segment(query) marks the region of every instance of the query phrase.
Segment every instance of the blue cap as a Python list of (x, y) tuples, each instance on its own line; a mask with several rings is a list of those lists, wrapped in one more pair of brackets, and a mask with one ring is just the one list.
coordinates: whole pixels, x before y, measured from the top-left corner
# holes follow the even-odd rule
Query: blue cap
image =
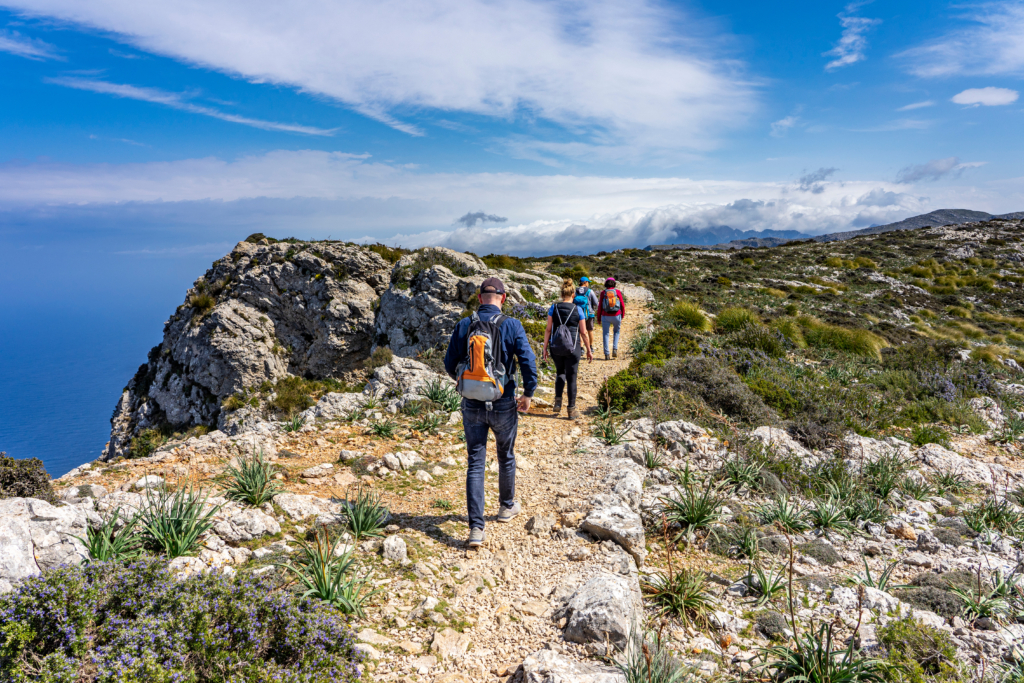
[(584, 276), (580, 278), (580, 282), (589, 282), (589, 278), (585, 276)]

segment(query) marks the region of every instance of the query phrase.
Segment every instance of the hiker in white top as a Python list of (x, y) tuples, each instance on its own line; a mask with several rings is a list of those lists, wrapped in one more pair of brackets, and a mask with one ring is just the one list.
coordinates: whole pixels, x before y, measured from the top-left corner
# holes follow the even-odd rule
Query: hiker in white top
[(555, 397), (553, 410), (555, 415), (560, 414), (563, 392), (568, 394), (568, 419), (573, 420), (577, 419), (576, 402), (578, 365), (583, 350), (585, 350), (588, 361), (592, 361), (591, 342), (586, 326), (586, 315), (583, 309), (573, 302), (576, 291), (573, 281), (566, 278), (561, 287), (561, 302), (553, 304), (549, 310), (544, 342), (543, 359), (551, 356), (556, 368)]

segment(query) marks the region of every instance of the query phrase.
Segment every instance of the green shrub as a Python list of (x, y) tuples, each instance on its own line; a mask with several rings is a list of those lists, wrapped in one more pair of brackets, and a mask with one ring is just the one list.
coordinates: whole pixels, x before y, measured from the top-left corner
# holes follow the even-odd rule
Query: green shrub
[(216, 303), (214, 297), (204, 292), (191, 295), (188, 301), (188, 305), (197, 312), (200, 316), (204, 315), (213, 309)]
[(778, 358), (785, 355), (786, 345), (786, 337), (779, 332), (759, 324), (749, 324), (741, 329), (729, 335), (726, 339), (726, 344), (733, 347), (750, 349), (759, 351), (772, 358)]
[(516, 270), (524, 270), (522, 259), (502, 254), (489, 254), (481, 259), (489, 268), (493, 269)]
[(366, 245), (366, 248), (380, 256), (390, 263), (395, 264), (408, 251), (398, 248), (392, 248), (380, 243), (370, 245)]
[(808, 543), (797, 545), (796, 550), (811, 558), (815, 559), (820, 564), (826, 566), (832, 566), (843, 561), (841, 557), (833, 546), (820, 540), (816, 540)]
[(780, 417), (764, 403), (742, 380), (732, 368), (723, 365), (716, 359), (701, 356), (688, 358), (667, 360), (663, 366), (649, 368), (651, 378), (657, 385), (674, 389), (701, 398), (709, 407), (753, 426), (778, 423)]
[(664, 314), (665, 318), (671, 323), (680, 328), (688, 328), (703, 332), (710, 332), (712, 329), (712, 323), (710, 319), (698, 305), (692, 302), (684, 301), (680, 301), (673, 304)]
[(539, 342), (543, 342), (544, 337), (546, 330), (546, 323), (535, 321), (523, 321), (522, 323), (525, 331), (532, 340)]
[(950, 681), (961, 681), (962, 675), (957, 666), (957, 651), (948, 634), (934, 627), (920, 624), (914, 619), (910, 617), (893, 621), (877, 630), (878, 641), (887, 651), (886, 661), (889, 665), (900, 669), (905, 683), (924, 683), (929, 680)]
[(631, 372), (639, 373), (643, 365), (670, 358), (694, 355), (699, 353), (700, 349), (696, 341), (685, 332), (672, 328), (666, 328), (658, 331), (652, 335), (643, 351), (634, 355), (629, 367)]
[[(796, 318), (787, 316), (773, 320), (769, 324), (770, 328), (776, 330), (781, 334), (794, 346), (798, 348), (807, 348), (808, 345), (804, 335), (804, 330), (798, 322)], [(791, 306), (786, 309), (792, 308), (794, 316), (797, 312), (796, 306)]]
[(392, 362), (394, 357), (392, 351), (386, 347), (378, 346), (372, 353), (363, 363), (364, 367), (369, 373)]
[(131, 439), (129, 450), (130, 457), (135, 458), (147, 457), (168, 441), (168, 436), (158, 429), (152, 428), (143, 430), (137, 435)]
[(353, 649), (353, 637), (343, 615), (321, 603), (298, 597), (296, 593), (278, 590), (271, 578), (213, 573), (176, 580), (161, 562), (141, 561), (129, 564), (103, 563), (58, 568), (28, 579), (13, 592), (0, 597), (0, 680), (51, 683), (70, 681), (236, 683), (263, 681), (359, 681), (355, 666), (361, 658)]
[(279, 379), (272, 389), (276, 395), (270, 405), (279, 412), (287, 415), (302, 411), (314, 405), (315, 401), (311, 395), (320, 388), (315, 382), (296, 376), (291, 376)]
[(752, 391), (762, 399), (766, 405), (776, 410), (785, 418), (791, 418), (800, 408), (800, 402), (792, 396), (789, 391), (775, 383), (763, 377), (744, 380)]
[(881, 350), (889, 345), (884, 339), (864, 329), (847, 328), (826, 323), (810, 316), (799, 316), (797, 320), (803, 330), (803, 334), (807, 344), (813, 347), (831, 349), (881, 359)]
[(35, 458), (27, 459), (15, 459), (10, 457), (4, 452), (0, 452), (0, 499), (17, 497), (22, 498), (37, 498), (56, 504), (57, 500), (52, 488), (51, 480), (41, 460)]
[(932, 611), (945, 618), (950, 618), (963, 615), (963, 602), (953, 593), (946, 589), (933, 586), (924, 586), (901, 589), (894, 592), (894, 596), (916, 608)]
[(718, 331), (729, 333), (730, 332), (735, 332), (749, 325), (760, 325), (761, 321), (757, 313), (749, 309), (735, 306), (722, 309), (718, 314), (715, 321), (715, 326)]
[(604, 407), (622, 412), (626, 412), (638, 403), (642, 394), (655, 388), (654, 384), (649, 378), (637, 374), (627, 369), (619, 372), (607, 378), (599, 392), (599, 400)]

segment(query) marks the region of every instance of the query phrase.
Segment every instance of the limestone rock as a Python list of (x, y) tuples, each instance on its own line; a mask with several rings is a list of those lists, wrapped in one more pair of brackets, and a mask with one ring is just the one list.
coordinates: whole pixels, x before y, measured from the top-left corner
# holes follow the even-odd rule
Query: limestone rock
[(137, 480), (134, 485), (137, 490), (143, 490), (156, 488), (164, 484), (164, 480), (160, 477), (155, 475), (146, 475)]
[(540, 536), (545, 536), (550, 533), (554, 524), (554, 519), (548, 516), (538, 515), (530, 518), (526, 523), (525, 528), (531, 535)]
[(70, 487), (61, 494), (61, 500), (73, 505), (89, 499), (95, 500), (102, 498), (108, 494), (107, 489), (100, 485), (83, 484)]
[(386, 538), (383, 542), (383, 558), (393, 561), (403, 563), (407, 561), (407, 549), (405, 541), (399, 535), (394, 535)]
[(621, 505), (594, 509), (583, 521), (581, 525), (582, 530), (600, 539), (610, 539), (616, 542), (632, 555), (638, 567), (642, 565), (646, 556), (644, 527), (640, 515)]
[(886, 530), (897, 538), (910, 541), (917, 541), (917, 532), (907, 523), (897, 519), (893, 519), (886, 523)]
[(811, 452), (794, 439), (784, 430), (767, 426), (762, 426), (752, 431), (749, 436), (758, 440), (782, 455), (790, 455), (802, 459), (814, 459)]
[(943, 548), (943, 543), (937, 539), (934, 535), (928, 532), (922, 532), (917, 535), (917, 549), (922, 552), (934, 554), (940, 552)]
[(302, 472), (301, 475), (304, 478), (319, 478), (329, 476), (333, 473), (334, 465), (330, 463), (324, 463), (311, 467)]
[(937, 444), (927, 444), (916, 451), (913, 456), (921, 463), (939, 472), (957, 472), (970, 482), (990, 486), (994, 483), (1005, 481), (1006, 470), (1002, 465), (987, 463), (982, 463), (960, 455)]
[(200, 277), (189, 291), (185, 302), (166, 322), (163, 341), (153, 349), (120, 398), (113, 416), (111, 438), (103, 458), (129, 455), (132, 439), (145, 429), (168, 425), (178, 428), (216, 424), (234, 431), (240, 426), (221, 405), (232, 394), (265, 381), (275, 382), (291, 374), (312, 377), (339, 376), (353, 369), (369, 354), (374, 336), (374, 302), (389, 284), (388, 263), (367, 248), (335, 242), (256, 244), (241, 242)]
[(631, 470), (618, 470), (610, 474), (609, 478), (615, 480), (611, 490), (621, 498), (623, 502), (627, 505), (634, 511), (638, 511), (643, 495), (643, 483), (640, 476)]
[(639, 612), (635, 597), (626, 578), (609, 574), (601, 574), (589, 581), (577, 590), (559, 613), (560, 618), (566, 618), (564, 634), (565, 640), (583, 644), (591, 642), (600, 643), (608, 642), (618, 649), (625, 649), (634, 626), (642, 616)]
[(288, 493), (282, 493), (274, 496), (274, 503), (281, 507), (285, 514), (294, 521), (299, 521), (311, 516), (328, 515), (337, 515), (340, 511), (340, 506), (329, 501), (312, 496)]
[(236, 542), (247, 541), (267, 535), (280, 534), (281, 528), (276, 519), (259, 509), (250, 508), (245, 509), (218, 523), (213, 527), (213, 531), (220, 537), (229, 542)]
[(463, 633), (459, 633), (450, 628), (446, 628), (435, 634), (430, 646), (430, 651), (437, 655), (441, 660), (451, 659), (455, 657), (466, 653), (470, 644), (470, 635)]
[(624, 675), (614, 668), (590, 662), (579, 662), (549, 649), (544, 649), (530, 654), (522, 664), (524, 683), (627, 683)]
[(681, 420), (660, 423), (655, 426), (655, 435), (662, 437), (670, 442), (686, 445), (692, 444), (699, 439), (707, 439), (709, 435), (704, 429), (694, 424)]
[(453, 385), (452, 381), (445, 375), (438, 374), (422, 363), (409, 358), (396, 357), (389, 364), (377, 368), (364, 390), (366, 395), (380, 396), (388, 392), (402, 396), (421, 397), (428, 384), (433, 381), (439, 381), (448, 385)]
[(33, 555), (33, 543), (27, 520), (23, 517), (4, 514), (0, 507), (0, 593), (6, 592), (12, 589), (14, 583), (36, 575), (40, 572)]

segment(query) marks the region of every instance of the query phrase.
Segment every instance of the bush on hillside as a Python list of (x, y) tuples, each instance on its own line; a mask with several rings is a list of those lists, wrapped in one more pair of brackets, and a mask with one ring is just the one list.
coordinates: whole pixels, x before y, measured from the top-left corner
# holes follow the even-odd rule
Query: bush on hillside
[(725, 339), (726, 345), (738, 348), (744, 348), (759, 351), (772, 358), (779, 358), (785, 355), (788, 340), (782, 333), (759, 324), (750, 323), (729, 335)]
[(847, 328), (827, 323), (810, 316), (799, 316), (797, 321), (803, 329), (803, 335), (809, 346), (847, 352), (859, 355), (868, 356), (881, 360), (881, 350), (888, 346), (887, 342), (882, 338), (865, 329), (853, 328)]
[(765, 404), (742, 380), (733, 369), (710, 357), (701, 356), (667, 360), (663, 366), (649, 368), (650, 375), (655, 384), (687, 393), (700, 398), (715, 410), (749, 425), (778, 424), (780, 416)]
[(795, 318), (787, 317), (774, 320), (770, 323), (770, 327), (781, 334), (794, 346), (798, 348), (807, 348), (807, 343), (803, 333), (803, 329), (797, 322)]
[(785, 418), (790, 418), (801, 408), (800, 403), (789, 391), (775, 383), (763, 377), (758, 377), (745, 381), (751, 390), (764, 401), (766, 405), (776, 410)]
[(0, 499), (17, 497), (41, 499), (56, 504), (57, 500), (52, 488), (51, 480), (41, 460), (35, 458), (25, 459), (15, 459), (9, 456), (4, 452), (0, 452)]
[(710, 332), (713, 327), (711, 320), (698, 305), (692, 302), (684, 301), (679, 301), (672, 305), (664, 314), (666, 320), (679, 328), (688, 328), (703, 332)]
[(37, 681), (47, 683), (70, 681), (234, 683), (255, 683), (259, 681), (357, 681), (359, 654), (354, 651), (352, 634), (343, 616), (323, 603), (278, 590), (266, 578), (210, 574), (178, 580), (159, 562), (142, 561), (130, 564), (104, 563), (59, 568), (27, 580), (13, 592), (0, 597), (0, 679), (7, 681)]
[(736, 306), (733, 306), (722, 309), (718, 314), (715, 321), (715, 326), (718, 331), (727, 333), (731, 332), (735, 332), (749, 325), (760, 325), (761, 321), (757, 313), (749, 309)]
[(599, 400), (605, 407), (624, 412), (632, 408), (637, 404), (644, 393), (652, 390), (656, 387), (647, 377), (636, 374), (627, 369), (619, 372), (607, 378), (599, 392)]
[(638, 373), (643, 365), (675, 357), (695, 355), (700, 352), (697, 342), (685, 332), (674, 328), (666, 328), (658, 331), (650, 339), (645, 351), (635, 356), (631, 361), (629, 368), (631, 372)]
[(925, 681), (960, 681), (963, 675), (957, 669), (957, 650), (949, 635), (937, 628), (919, 623), (912, 617), (892, 621), (877, 631), (879, 643), (887, 650), (886, 662), (901, 672), (906, 683), (925, 683)]
[(363, 363), (364, 368), (369, 372), (371, 372), (378, 368), (391, 363), (394, 357), (390, 348), (379, 346), (372, 353)]

